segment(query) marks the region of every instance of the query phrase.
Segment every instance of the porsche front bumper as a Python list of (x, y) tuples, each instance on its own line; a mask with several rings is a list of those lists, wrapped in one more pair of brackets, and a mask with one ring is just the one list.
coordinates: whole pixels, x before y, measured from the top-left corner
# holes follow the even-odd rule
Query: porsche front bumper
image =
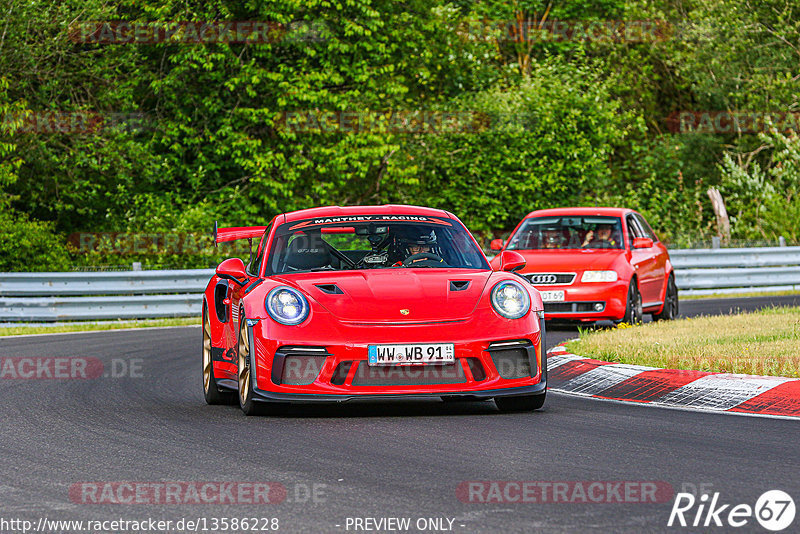
[[(420, 399), (445, 396), (477, 399), (543, 393), (546, 388), (546, 361), (541, 352), (543, 320), (533, 314), (529, 320), (514, 322), (497, 317), (482, 321), (475, 318), (441, 324), (366, 325), (338, 325), (333, 329), (321, 327), (322, 322), (306, 336), (302, 331), (281, 329), (283, 336), (275, 336), (274, 324), (267, 321), (251, 321), (249, 325), (255, 396), (262, 401), (293, 402), (345, 402), (358, 399)], [(368, 345), (384, 343), (453, 343), (455, 348), (455, 362), (447, 365), (409, 365), (371, 366), (368, 362)]]

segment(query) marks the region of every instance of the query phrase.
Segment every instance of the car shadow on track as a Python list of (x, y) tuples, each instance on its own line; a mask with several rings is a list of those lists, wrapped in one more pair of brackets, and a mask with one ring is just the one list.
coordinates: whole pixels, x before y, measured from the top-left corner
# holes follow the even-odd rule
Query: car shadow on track
[(340, 404), (299, 405), (279, 406), (270, 417), (289, 418), (328, 418), (393, 417), (446, 416), (450, 417), (461, 415), (471, 416), (480, 415), (495, 415), (499, 413), (493, 401), (459, 401), (445, 402), (435, 399), (418, 401), (397, 399), (384, 401), (362, 401), (356, 400)]
[[(499, 417), (505, 415), (517, 416), (526, 414), (543, 414), (548, 412), (548, 402), (542, 408), (533, 412), (505, 413), (500, 412), (493, 401), (477, 401), (473, 400), (444, 402), (436, 399), (424, 400), (413, 400), (393, 399), (380, 401), (370, 400), (355, 400), (342, 403), (309, 403), (284, 405), (271, 405), (265, 414), (253, 417), (257, 419), (331, 419), (335, 418), (438, 417), (475, 416), (492, 416)], [(204, 406), (203, 410), (214, 410), (216, 415), (222, 415), (220, 411), (235, 412), (235, 416), (242, 414), (237, 406), (222, 407), (224, 406), (210, 407)]]

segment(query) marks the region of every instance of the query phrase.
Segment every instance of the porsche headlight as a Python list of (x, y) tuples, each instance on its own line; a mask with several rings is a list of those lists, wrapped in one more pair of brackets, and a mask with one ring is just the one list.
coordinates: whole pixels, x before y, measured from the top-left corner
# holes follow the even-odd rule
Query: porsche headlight
[(585, 271), (581, 278), (581, 282), (616, 282), (618, 278), (616, 271), (608, 270), (601, 271)]
[(281, 324), (286, 325), (297, 325), (301, 323), (308, 317), (309, 311), (309, 305), (307, 300), (300, 292), (293, 288), (286, 286), (282, 286), (272, 289), (268, 294), (265, 301), (265, 307), (272, 319)]
[(511, 280), (506, 280), (495, 285), (491, 293), (491, 301), (494, 308), (497, 313), (506, 318), (513, 319), (518, 319), (526, 315), (530, 308), (530, 297), (526, 289), (518, 282)]

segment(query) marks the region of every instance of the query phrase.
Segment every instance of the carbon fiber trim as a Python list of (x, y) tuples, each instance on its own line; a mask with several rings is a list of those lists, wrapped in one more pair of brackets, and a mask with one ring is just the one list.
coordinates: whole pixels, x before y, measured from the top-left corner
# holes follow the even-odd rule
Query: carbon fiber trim
[(511, 396), (530, 395), (544, 393), (547, 388), (547, 382), (541, 381), (535, 385), (516, 388), (504, 388), (491, 390), (469, 391), (463, 391), (444, 389), (440, 392), (433, 393), (385, 394), (350, 394), (338, 395), (316, 394), (290, 394), (256, 390), (254, 400), (261, 402), (332, 403), (348, 402), (356, 400), (372, 401), (393, 400), (417, 400), (438, 399), (444, 396), (468, 399), (477, 399), (482, 400), (505, 396)]

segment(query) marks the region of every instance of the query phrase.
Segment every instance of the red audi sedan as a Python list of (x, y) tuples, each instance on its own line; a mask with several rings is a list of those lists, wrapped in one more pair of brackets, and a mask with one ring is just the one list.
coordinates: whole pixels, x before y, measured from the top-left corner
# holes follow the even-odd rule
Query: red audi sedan
[[(651, 313), (654, 319), (674, 319), (678, 314), (678, 292), (668, 251), (642, 216), (634, 210), (617, 208), (559, 208), (534, 211), (522, 220), (505, 243), (498, 239), (491, 242), (491, 249), (498, 251), (511, 250), (520, 253), (526, 261), (526, 266), (518, 272), (528, 279), (542, 294), (546, 319), (572, 320), (585, 322), (603, 320), (635, 324), (641, 322), (643, 313)], [(499, 254), (491, 262), (493, 268), (499, 269)]]

